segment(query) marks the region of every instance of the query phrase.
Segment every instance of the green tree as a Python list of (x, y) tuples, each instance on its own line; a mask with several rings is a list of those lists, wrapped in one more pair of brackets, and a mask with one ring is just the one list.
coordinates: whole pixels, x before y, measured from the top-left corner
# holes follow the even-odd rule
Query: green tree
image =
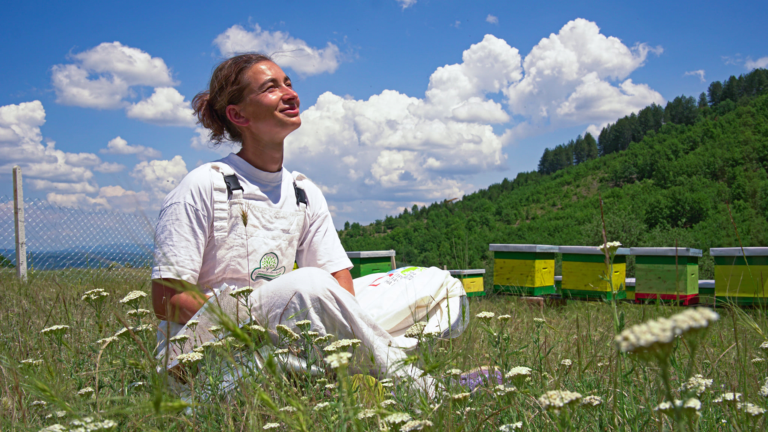
[(698, 104), (698, 108), (701, 109), (707, 108), (709, 106), (708, 103), (707, 94), (704, 92), (702, 92), (699, 97)]

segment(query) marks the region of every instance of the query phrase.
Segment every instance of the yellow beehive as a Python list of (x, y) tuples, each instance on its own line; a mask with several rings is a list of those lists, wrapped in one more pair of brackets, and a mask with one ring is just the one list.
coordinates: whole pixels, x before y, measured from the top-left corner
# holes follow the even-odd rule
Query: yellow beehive
[(740, 248), (735, 247), (731, 248), (710, 248), (710, 254), (715, 260), (715, 295), (718, 300), (724, 298), (740, 304), (748, 304), (765, 303), (768, 298), (768, 247), (750, 247)]
[(563, 297), (580, 298), (588, 299), (595, 298), (611, 299), (615, 290), (617, 299), (626, 298), (625, 280), (626, 276), (626, 257), (629, 253), (629, 248), (619, 248), (616, 252), (613, 262), (613, 266), (610, 281), (605, 277), (608, 271), (605, 260), (605, 254), (595, 246), (560, 246), (559, 250), (562, 255), (562, 281), (561, 292)]
[(492, 244), (488, 248), (494, 252), (494, 292), (504, 292), (521, 295), (535, 295), (554, 294), (556, 290), (554, 284), (554, 264), (555, 254), (558, 250), (557, 246), (546, 245)]
[(484, 285), (484, 279), (485, 269), (470, 269), (466, 270), (449, 270), (449, 273), (456, 278), (461, 280), (468, 297), (485, 296)]

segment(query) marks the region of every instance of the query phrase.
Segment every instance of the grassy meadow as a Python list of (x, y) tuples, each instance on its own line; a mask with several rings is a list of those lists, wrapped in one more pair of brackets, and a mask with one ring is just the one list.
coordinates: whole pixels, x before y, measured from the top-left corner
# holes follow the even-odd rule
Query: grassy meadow
[[(148, 275), (137, 272), (133, 279), (113, 279), (106, 273), (84, 274), (64, 280), (33, 275), (27, 284), (18, 283), (9, 271), (0, 275), (0, 431), (76, 430), (245, 431), (269, 430), (314, 431), (426, 430), (443, 431), (553, 430), (604, 431), (718, 430), (729, 431), (765, 430), (766, 421), (760, 410), (768, 407), (766, 351), (760, 349), (768, 333), (768, 322), (764, 310), (717, 308), (721, 318), (705, 331), (685, 333), (667, 345), (666, 369), (653, 356), (619, 352), (614, 342), (616, 330), (686, 310), (668, 305), (637, 306), (626, 303), (572, 302), (560, 307), (533, 307), (507, 295), (471, 299), (471, 325), (461, 337), (448, 341), (423, 336), (419, 349), (407, 360), (432, 374), (440, 386), (432, 400), (405, 381), (374, 380), (356, 375), (344, 356), (336, 355), (334, 365), (319, 359), (311, 334), (303, 333), (296, 342), (282, 336), (279, 348), (306, 355), (323, 371), (318, 375), (280, 373), (279, 358), (266, 354), (264, 368), (253, 368), (235, 360), (250, 357), (272, 340), (254, 328), (203, 351), (202, 360), (190, 359), (185, 376), (191, 390), (185, 403), (157, 372), (153, 353), (157, 319), (140, 311), (151, 308), (149, 295), (126, 304), (119, 302), (131, 291), (149, 292)], [(457, 374), (482, 366), (495, 367), (507, 375), (501, 388), (495, 383), (480, 386), (470, 395), (457, 382)], [(223, 375), (234, 368), (242, 375), (228, 395), (218, 390)], [(86, 291), (101, 288), (110, 295), (82, 301)], [(658, 406), (671, 398), (682, 400), (679, 408)], [(729, 401), (726, 392), (742, 393), (738, 401)], [(698, 374), (693, 386), (684, 386), (688, 378)], [(134, 329), (108, 340), (126, 326)], [(483, 311), (495, 314), (484, 319), (475, 317)]]

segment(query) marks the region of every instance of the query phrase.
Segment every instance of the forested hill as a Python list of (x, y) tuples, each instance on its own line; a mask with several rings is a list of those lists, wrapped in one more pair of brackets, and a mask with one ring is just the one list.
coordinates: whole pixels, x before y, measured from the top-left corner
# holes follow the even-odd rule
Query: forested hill
[[(679, 123), (665, 122), (656, 130), (646, 130), (639, 142), (631, 141), (622, 149), (545, 174), (541, 172), (520, 173), (512, 182), (505, 178), (502, 182), (463, 197), (460, 201), (435, 203), (427, 207), (414, 207), (395, 217), (389, 216), (370, 225), (348, 224), (339, 234), (346, 251), (396, 249), (398, 261), (416, 265), (455, 268), (486, 268), (492, 257), (488, 250), (489, 243), (524, 243), (566, 245), (596, 245), (602, 242), (598, 193), (602, 194), (609, 241), (617, 240), (626, 246), (676, 246), (702, 248), (738, 246), (737, 236), (729, 217), (727, 202), (744, 246), (768, 246), (768, 93), (757, 96), (746, 96), (717, 105), (700, 107), (694, 120)], [(702, 276), (712, 276), (705, 257)]]

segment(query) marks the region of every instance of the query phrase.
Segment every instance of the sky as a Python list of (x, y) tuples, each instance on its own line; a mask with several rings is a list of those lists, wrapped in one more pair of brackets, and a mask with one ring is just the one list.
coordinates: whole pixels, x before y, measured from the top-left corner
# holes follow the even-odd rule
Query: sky
[(544, 149), (566, 142), (653, 103), (663, 104), (679, 95), (698, 96), (712, 82), (768, 65), (768, 2), (575, 2), (388, 0), (312, 2), (294, 1), (277, 2), (16, 2), (5, 5), (0, 20), (0, 150), (0, 196), (12, 196), (11, 170), (14, 165), (22, 166), (25, 199), (45, 200), (58, 206), (156, 214), (165, 195), (192, 169), (238, 149), (227, 145), (214, 148), (192, 114), (190, 100), (206, 87), (215, 65), (236, 53), (254, 51), (270, 54), (287, 71), (301, 100), (302, 126), (285, 140), (285, 168), (305, 174), (323, 190), (338, 228), (348, 221), (368, 223), (411, 207), (459, 197), (535, 168)]

